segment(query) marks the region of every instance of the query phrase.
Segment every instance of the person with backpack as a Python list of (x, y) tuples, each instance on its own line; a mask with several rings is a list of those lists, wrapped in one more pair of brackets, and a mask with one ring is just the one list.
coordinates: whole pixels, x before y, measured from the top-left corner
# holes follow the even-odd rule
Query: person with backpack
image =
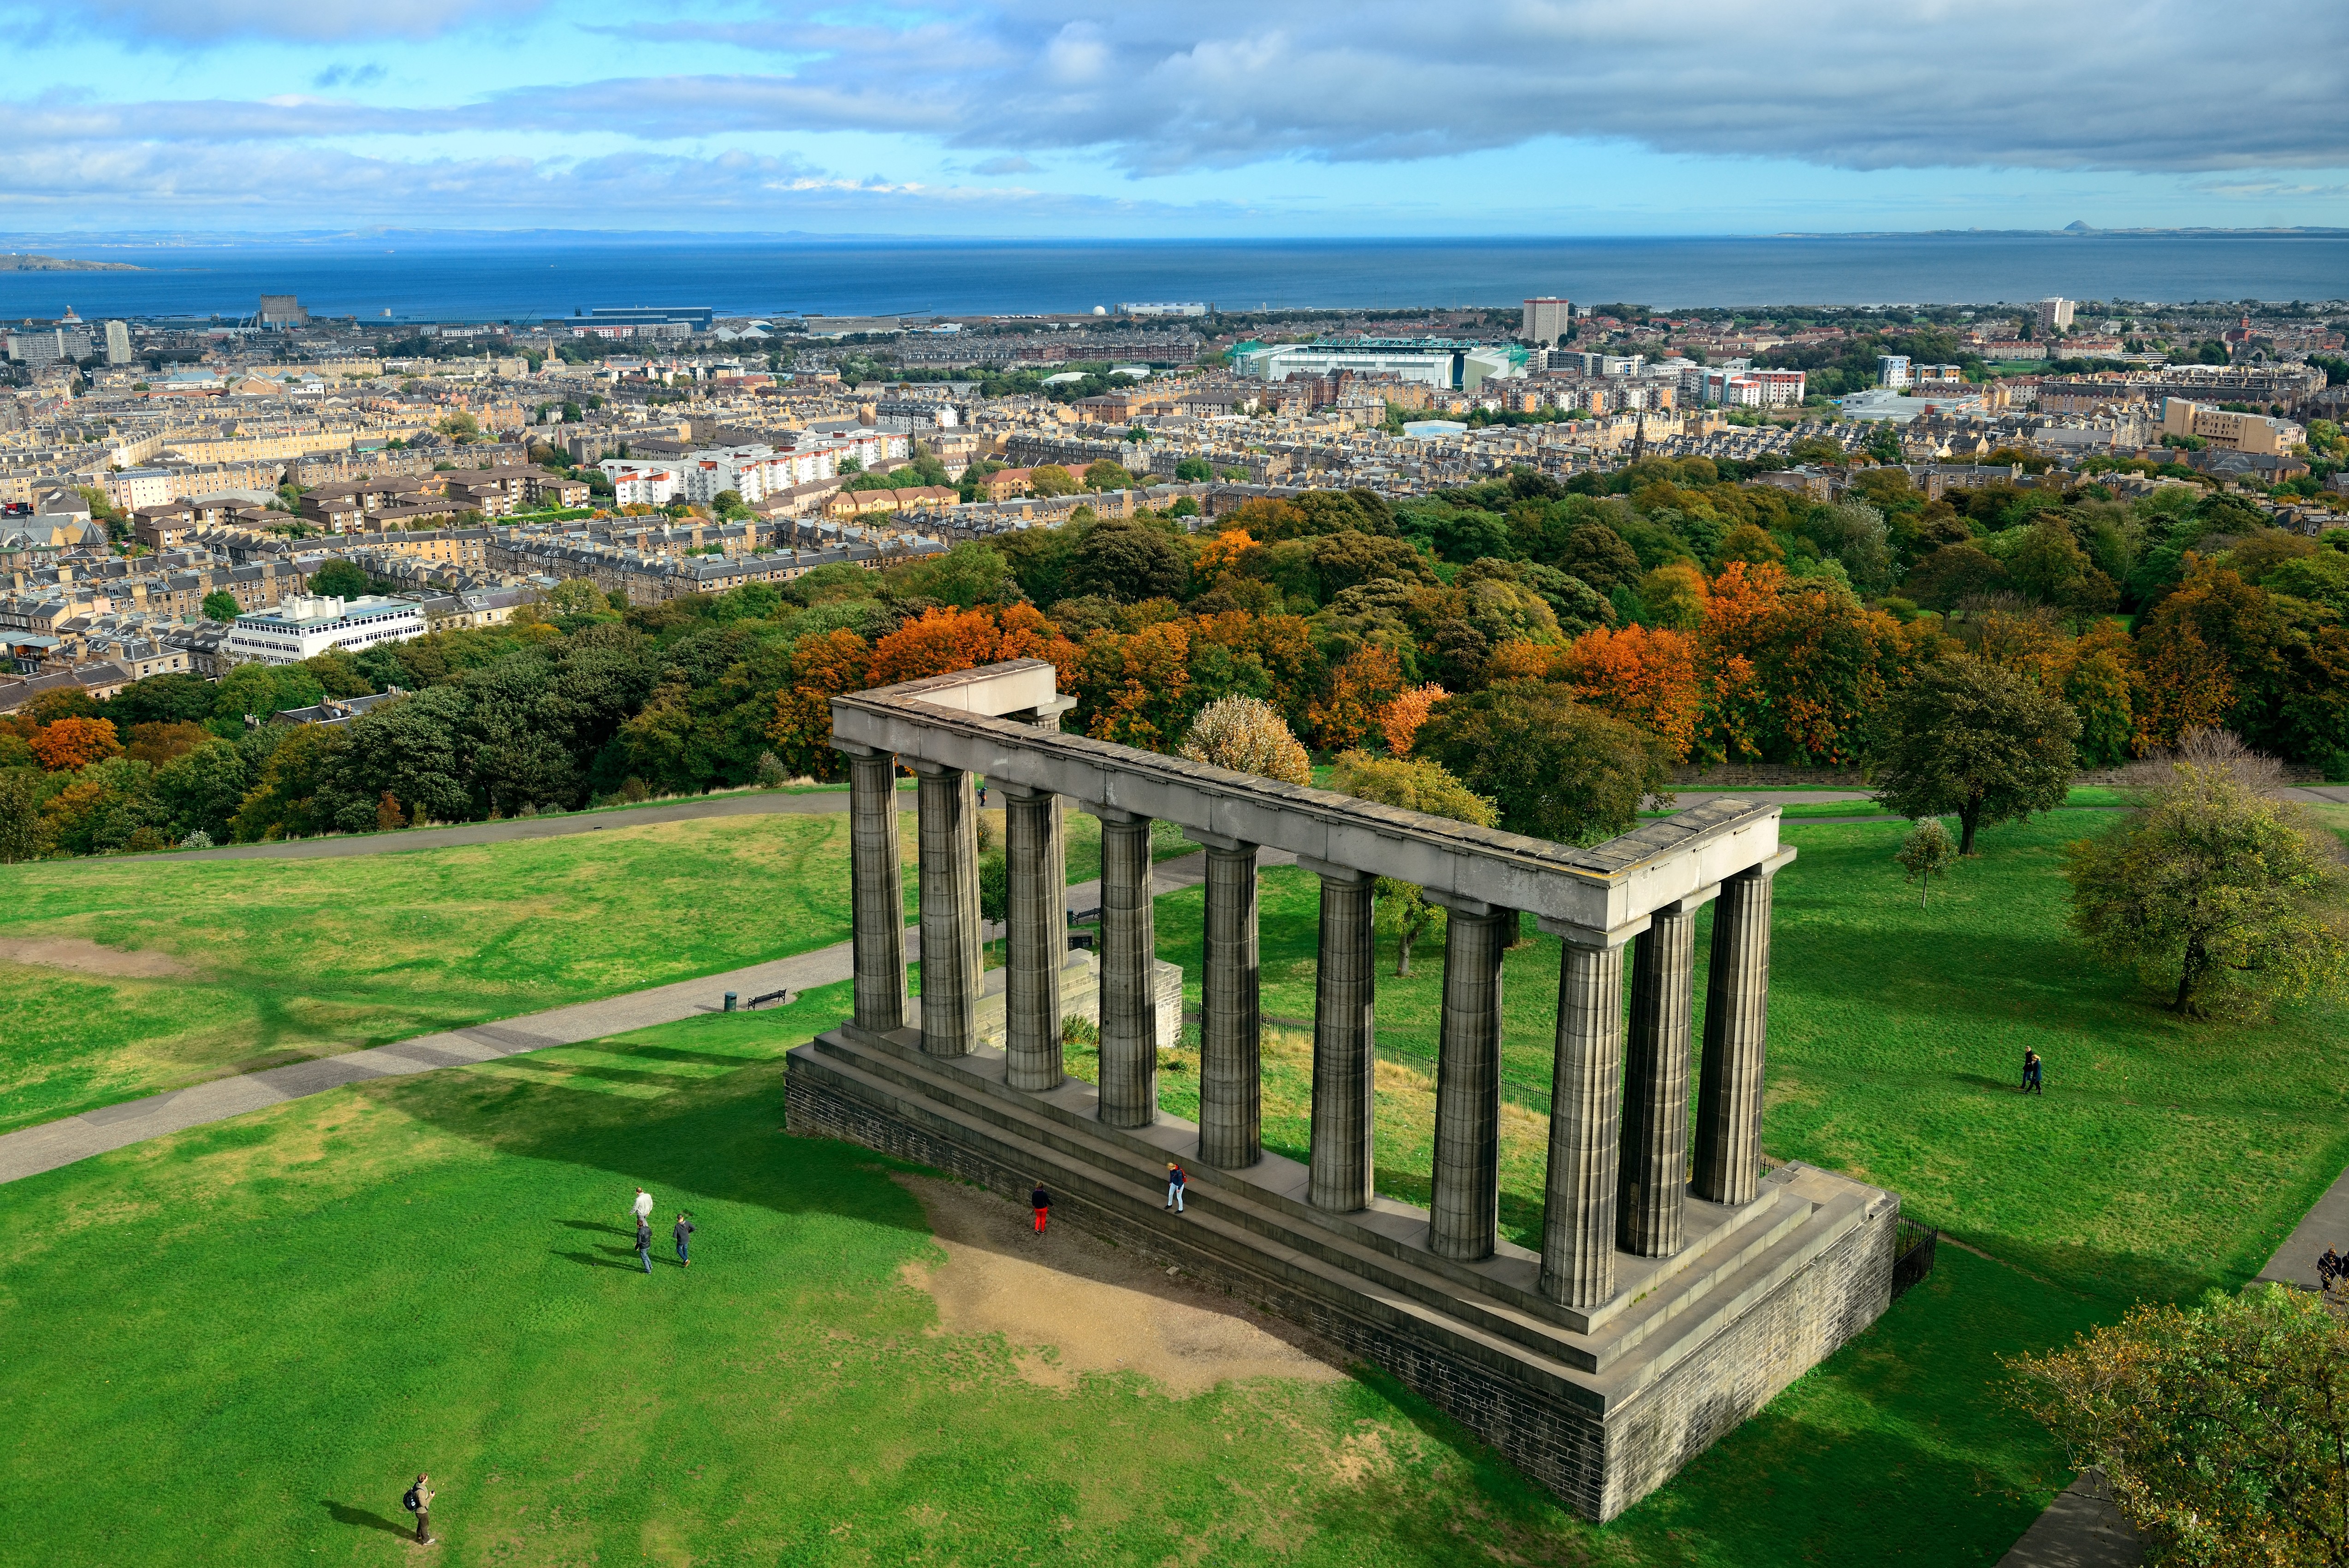
[(648, 1216), (639, 1215), (637, 1219), (636, 1247), (638, 1251), (645, 1273), (650, 1274), (649, 1250), (651, 1242), (651, 1230)]
[(429, 1486), (428, 1474), (419, 1472), (415, 1481), (404, 1495), (401, 1505), (415, 1515), (415, 1542), (421, 1546), (438, 1543), (429, 1532), (429, 1508), (435, 1494)]
[(674, 1230), (674, 1238), (678, 1259), (682, 1268), (689, 1268), (688, 1239), (697, 1228), (690, 1222), (688, 1213), (680, 1210)]
[(1168, 1186), (1166, 1209), (1178, 1213), (1184, 1212), (1184, 1198), (1187, 1177), (1180, 1166), (1173, 1161), (1167, 1164), (1167, 1179)]
[(1048, 1191), (1040, 1179), (1030, 1195), (1034, 1232), (1040, 1235), (1045, 1232), (1051, 1199)]

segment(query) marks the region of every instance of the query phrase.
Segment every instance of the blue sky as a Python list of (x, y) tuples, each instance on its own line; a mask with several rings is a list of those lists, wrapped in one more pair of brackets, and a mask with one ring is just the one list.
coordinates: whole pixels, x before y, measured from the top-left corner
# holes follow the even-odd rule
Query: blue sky
[(1204, 0), (1110, 10), (1058, 0), (953, 0), (857, 8), (768, 0), (647, 0), (630, 8), (583, 0), (0, 0), (13, 56), (0, 108), (0, 232), (258, 231), (367, 224), (1015, 235), (1671, 234), (1984, 227), (2349, 224), (2348, 5), (2287, 0), (2235, 7), (2165, 1), (1654, 0), (1500, 0), (1471, 8), (1423, 0)]

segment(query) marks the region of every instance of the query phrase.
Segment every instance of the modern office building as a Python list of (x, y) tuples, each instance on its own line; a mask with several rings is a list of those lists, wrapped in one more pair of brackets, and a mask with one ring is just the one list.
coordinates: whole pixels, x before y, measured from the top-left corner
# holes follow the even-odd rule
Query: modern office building
[(428, 628), (420, 607), (409, 600), (373, 597), (347, 599), (326, 597), (290, 596), (273, 607), (236, 617), (220, 652), (223, 662), (260, 662), (274, 665), (294, 664), (336, 648), (356, 654), (374, 647), (422, 635)]
[(1520, 337), (1526, 341), (1545, 346), (1556, 345), (1571, 327), (1572, 309), (1569, 300), (1560, 297), (1536, 297), (1524, 299)]
[(1473, 391), (1488, 380), (1523, 377), (1530, 356), (1520, 347), (1434, 338), (1360, 338), (1328, 339), (1309, 344), (1267, 345), (1251, 341), (1235, 346), (1229, 356), (1236, 375), (1274, 383), (1294, 375), (1324, 376), (1338, 370), (1350, 370), (1364, 376), (1395, 378), (1452, 390)]
[(1878, 358), (1878, 379), (1884, 388), (1897, 390), (1909, 388), (1914, 383), (1910, 358), (1903, 355), (1879, 355)]
[(258, 324), (265, 329), (278, 329), (309, 325), (310, 316), (294, 295), (261, 295), (259, 298)]

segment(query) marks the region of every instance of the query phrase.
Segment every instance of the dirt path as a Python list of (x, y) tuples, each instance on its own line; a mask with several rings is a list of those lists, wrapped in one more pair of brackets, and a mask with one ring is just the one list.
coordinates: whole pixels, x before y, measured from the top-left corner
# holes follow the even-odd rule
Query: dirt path
[(1238, 1302), (1060, 1223), (1037, 1238), (1027, 1209), (979, 1189), (936, 1179), (900, 1177), (902, 1183), (920, 1199), (947, 1260), (942, 1265), (907, 1264), (905, 1278), (937, 1302), (940, 1333), (969, 1335), (1001, 1334), (1015, 1348), (1022, 1376), (1045, 1386), (1071, 1388), (1083, 1373), (1141, 1372), (1177, 1398), (1208, 1391), (1223, 1382), (1268, 1378), (1330, 1383), (1344, 1375), (1309, 1348), (1313, 1343), (1301, 1330), (1257, 1316)]
[(0, 961), (54, 967), (113, 977), (167, 979), (194, 974), (193, 968), (173, 955), (159, 950), (126, 950), (105, 947), (85, 939), (0, 939)]

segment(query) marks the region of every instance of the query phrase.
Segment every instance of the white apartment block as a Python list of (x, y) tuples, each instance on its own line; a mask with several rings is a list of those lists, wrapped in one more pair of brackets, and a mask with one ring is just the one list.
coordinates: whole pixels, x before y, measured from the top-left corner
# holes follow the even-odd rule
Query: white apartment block
[(661, 506), (677, 498), (683, 488), (680, 474), (675, 466), (619, 459), (605, 459), (597, 465), (613, 484), (615, 504)]
[(1910, 358), (1901, 355), (1880, 355), (1878, 358), (1878, 375), (1879, 382), (1886, 388), (1896, 390), (1909, 388), (1914, 383)]
[(2058, 296), (2051, 296), (2039, 301), (2035, 308), (2037, 323), (2043, 331), (2052, 332), (2068, 329), (2074, 322), (2076, 302)]
[(356, 654), (370, 648), (422, 635), (428, 629), (421, 607), (411, 601), (370, 596), (350, 599), (292, 595), (272, 608), (237, 616), (220, 651), (223, 662), (261, 662), (273, 665), (294, 664), (336, 648)]

